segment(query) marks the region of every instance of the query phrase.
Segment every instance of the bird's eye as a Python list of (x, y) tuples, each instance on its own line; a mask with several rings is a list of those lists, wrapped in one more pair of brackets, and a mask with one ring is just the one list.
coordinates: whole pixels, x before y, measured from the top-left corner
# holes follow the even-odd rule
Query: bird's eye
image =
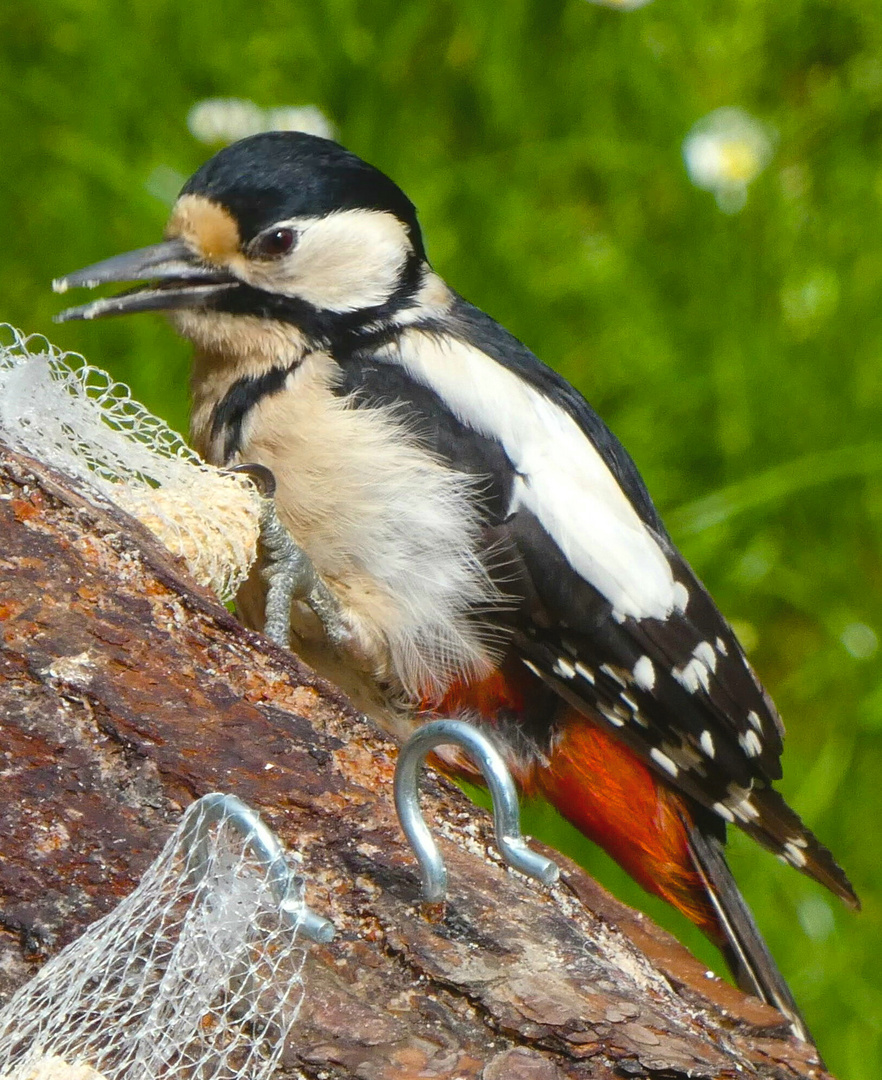
[(295, 230), (288, 227), (279, 227), (268, 231), (258, 236), (251, 245), (251, 253), (254, 257), (271, 259), (281, 257), (288, 253), (294, 245), (297, 237)]

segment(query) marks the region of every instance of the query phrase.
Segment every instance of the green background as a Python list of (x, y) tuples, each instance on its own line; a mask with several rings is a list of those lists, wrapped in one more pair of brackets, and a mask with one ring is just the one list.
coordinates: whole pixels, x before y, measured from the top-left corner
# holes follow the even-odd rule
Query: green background
[[(840, 857), (866, 904), (859, 917), (739, 836), (731, 844), (734, 869), (832, 1069), (850, 1080), (882, 1077), (882, 908), (882, 685), (877, 636), (882, 630), (882, 232), (882, 5), (855, 0), (658, 0), (630, 13), (575, 0), (279, 0), (206, 3), (159, 0), (26, 0), (4, 5), (0, 18), (0, 228), (0, 318), (76, 350), (132, 386), (137, 397), (182, 429), (187, 423), (187, 349), (158, 316), (54, 327), (51, 277), (159, 238), (169, 205), (162, 197), (210, 154), (185, 128), (188, 108), (203, 97), (234, 94), (264, 106), (316, 104), (337, 127), (342, 142), (395, 177), (419, 206), (432, 262), (450, 282), (578, 384), (631, 450), (677, 541), (741, 634), (789, 727), (782, 791)], [(776, 153), (739, 214), (722, 214), (712, 195), (691, 185), (681, 157), (682, 140), (694, 122), (719, 106), (741, 106), (777, 131)], [(635, 905), (645, 898), (618, 870), (538, 808), (530, 819)], [(716, 966), (720, 957), (659, 904), (647, 908)]]

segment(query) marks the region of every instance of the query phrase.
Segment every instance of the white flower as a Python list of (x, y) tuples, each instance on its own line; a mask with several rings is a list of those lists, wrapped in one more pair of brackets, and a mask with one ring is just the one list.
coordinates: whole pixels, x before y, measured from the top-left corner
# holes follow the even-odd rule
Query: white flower
[(869, 659), (876, 653), (879, 643), (876, 632), (867, 623), (855, 622), (846, 626), (841, 632), (840, 639), (843, 645), (852, 657), (859, 659)]
[(713, 192), (722, 211), (733, 214), (742, 209), (746, 201), (748, 186), (768, 164), (774, 149), (774, 134), (767, 126), (741, 110), (734, 108), (720, 108), (710, 113), (695, 124), (683, 142), (683, 155), (690, 178), (696, 186)]
[(280, 107), (264, 110), (251, 101), (232, 98), (212, 98), (200, 101), (191, 108), (187, 118), (188, 127), (195, 137), (205, 143), (230, 143), (242, 138), (262, 132), (276, 130), (301, 131), (327, 138), (335, 138), (334, 128), (317, 106), (289, 107)]
[(247, 136), (255, 134), (265, 129), (265, 115), (263, 110), (253, 102), (247, 100), (231, 98), (210, 98), (198, 102), (190, 109), (187, 119), (188, 128), (196, 138), (205, 143), (232, 142)]
[(282, 130), (299, 131), (329, 139), (336, 139), (336, 132), (332, 124), (317, 106), (311, 105), (299, 107), (286, 106), (269, 109), (266, 113), (266, 130)]

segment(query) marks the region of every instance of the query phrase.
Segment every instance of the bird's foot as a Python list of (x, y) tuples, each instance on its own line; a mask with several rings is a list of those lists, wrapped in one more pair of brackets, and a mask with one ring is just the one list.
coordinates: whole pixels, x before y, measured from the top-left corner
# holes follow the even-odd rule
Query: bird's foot
[(308, 556), (295, 541), (279, 517), (274, 500), (275, 480), (271, 471), (260, 464), (245, 464), (236, 467), (231, 471), (244, 472), (251, 478), (263, 496), (263, 505), (260, 526), (260, 539), (263, 556), (261, 574), (266, 583), (264, 634), (276, 644), (286, 648), (290, 647), (292, 607), (294, 601), (302, 601), (312, 610), (321, 623), (328, 641), (339, 648), (348, 642), (350, 635), (338, 601), (317, 572)]

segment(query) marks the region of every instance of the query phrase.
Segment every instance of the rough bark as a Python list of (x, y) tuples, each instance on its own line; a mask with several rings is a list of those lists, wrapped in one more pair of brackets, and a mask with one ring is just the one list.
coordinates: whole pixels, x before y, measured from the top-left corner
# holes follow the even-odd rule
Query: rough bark
[(417, 902), (417, 867), (397, 824), (390, 792), (396, 747), (293, 656), (244, 628), (184, 572), (147, 532), (114, 508), (94, 505), (48, 468), (0, 449), (0, 777), (0, 999), (134, 887), (189, 801), (211, 790), (232, 791), (259, 810), (285, 842), (303, 854), (308, 903), (338, 927), (334, 943), (309, 949), (305, 1003), (284, 1061), (288, 1075), (389, 1080), (421, 1077), (508, 1080), (633, 1077), (760, 1078), (826, 1077), (811, 1050), (789, 1038), (780, 1015), (709, 974), (669, 936), (615, 900), (561, 855), (562, 881), (548, 890), (503, 869), (492, 845), (489, 818), (442, 777), (429, 773), (423, 804), (441, 839), (452, 883), (447, 904), (428, 908)]

